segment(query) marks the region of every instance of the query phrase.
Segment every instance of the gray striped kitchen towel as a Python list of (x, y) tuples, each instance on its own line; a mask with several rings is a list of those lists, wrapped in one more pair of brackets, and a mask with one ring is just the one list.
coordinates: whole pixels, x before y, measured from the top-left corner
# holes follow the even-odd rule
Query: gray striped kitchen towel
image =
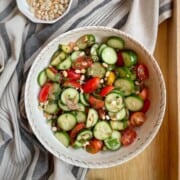
[(29, 180), (50, 179), (63, 180), (84, 179), (88, 169), (85, 169), (70, 165), (55, 158), (40, 144), (29, 127), (25, 112), (24, 103), (24, 87), (27, 75), (35, 57), (47, 43), (60, 34), (74, 28), (85, 26), (97, 25), (113, 27), (125, 31), (133, 36), (146, 46), (152, 53), (155, 46), (158, 27), (158, 24), (171, 16), (172, 5), (171, 0), (90, 0), (77, 0), (77, 6), (71, 9), (71, 11), (59, 21), (52, 25), (40, 25), (33, 23), (28, 20), (18, 11), (15, 0), (0, 0), (0, 180)]

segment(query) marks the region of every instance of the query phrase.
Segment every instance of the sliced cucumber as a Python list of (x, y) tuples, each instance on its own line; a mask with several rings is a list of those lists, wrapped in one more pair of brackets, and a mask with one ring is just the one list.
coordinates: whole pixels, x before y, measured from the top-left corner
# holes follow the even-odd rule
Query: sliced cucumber
[(58, 82), (59, 82), (60, 78), (60, 74), (58, 73), (56, 74), (49, 68), (46, 69), (46, 74), (49, 80), (50, 79), (51, 81)]
[(87, 72), (88, 76), (96, 77), (100, 77), (101, 78), (105, 76), (106, 70), (101, 64), (102, 63), (96, 62), (92, 64), (91, 67), (88, 68)]
[(104, 49), (105, 47), (106, 49), (107, 45), (103, 43), (104, 44), (101, 44), (98, 50), (98, 55), (101, 56), (102, 52)]
[(96, 110), (92, 108), (90, 108), (88, 114), (86, 123), (86, 127), (88, 128), (92, 127), (97, 123), (98, 119), (98, 114)]
[(60, 44), (59, 46), (59, 50), (60, 49), (64, 52), (68, 54), (72, 52), (73, 49), (68, 45), (64, 44)]
[(93, 59), (94, 62), (100, 61), (98, 60), (100, 59), (99, 56), (94, 55), (90, 57)]
[(99, 44), (95, 44), (91, 47), (90, 52), (91, 56), (97, 56), (98, 54), (98, 52)]
[(115, 138), (119, 140), (121, 139), (121, 133), (119, 131), (115, 130), (113, 130), (111, 137), (114, 138)]
[(106, 63), (109, 64), (115, 64), (117, 61), (117, 55), (116, 51), (112, 48), (111, 47), (107, 47), (103, 49), (101, 55), (102, 60)]
[(124, 40), (122, 38), (115, 36), (110, 37), (107, 41), (107, 45), (113, 48), (118, 49), (123, 49), (125, 44)]
[(61, 115), (60, 115), (57, 120), (57, 123), (60, 128), (65, 131), (68, 131), (72, 129), (76, 124), (76, 120), (75, 116), (70, 113), (65, 113)]
[(86, 116), (85, 112), (79, 111), (77, 111), (76, 114), (76, 118), (78, 123), (85, 122), (86, 122)]
[(47, 113), (52, 114), (56, 113), (58, 111), (58, 107), (57, 103), (53, 102), (48, 103), (44, 108), (44, 111)]
[(44, 70), (40, 72), (38, 76), (38, 84), (41, 86), (43, 86), (47, 80), (47, 76), (45, 70)]
[(128, 122), (126, 121), (110, 121), (111, 128), (114, 130), (123, 130), (127, 128), (128, 124)]
[(72, 103), (77, 104), (79, 100), (79, 94), (77, 90), (73, 88), (68, 88), (64, 90), (61, 94), (61, 99), (62, 103), (67, 104), (67, 102), (68, 100), (74, 102)]
[(59, 100), (58, 103), (60, 109), (64, 111), (71, 111), (68, 107), (61, 102), (61, 100)]
[(136, 64), (137, 62), (137, 55), (134, 51), (130, 50), (126, 50), (128, 51), (122, 52), (123, 61), (125, 66), (130, 67)]
[(83, 104), (79, 103), (78, 104), (78, 110), (84, 112), (85, 112), (85, 106)]
[(53, 83), (52, 86), (51, 90), (48, 97), (50, 100), (55, 100), (59, 99), (59, 96), (61, 91), (60, 84), (56, 83)]
[(90, 130), (82, 130), (77, 136), (77, 138), (76, 138), (79, 142), (88, 140), (92, 139), (93, 135), (92, 131)]
[(94, 35), (93, 34), (89, 34), (87, 35), (88, 37), (88, 47), (89, 47), (96, 43), (96, 39)]
[(122, 95), (127, 96), (133, 93), (135, 89), (135, 86), (133, 81), (127, 78), (120, 78), (116, 80), (114, 85), (115, 85), (116, 88), (120, 88), (118, 89), (124, 94)]
[(80, 94), (80, 102), (85, 106), (89, 106), (89, 104), (85, 97), (85, 94), (81, 93)]
[(121, 146), (120, 139), (110, 137), (110, 138), (105, 139), (104, 142), (106, 147), (110, 150), (115, 151), (113, 150), (118, 150), (120, 147)]
[(72, 146), (75, 150), (76, 149), (82, 148), (84, 143), (80, 142), (76, 140), (73, 144)]
[(93, 134), (94, 132), (94, 136), (96, 139), (103, 140), (104, 140), (108, 138), (112, 135), (112, 130), (109, 124), (107, 123), (109, 122), (104, 121), (100, 121), (95, 125), (94, 129)]
[(117, 76), (117, 77), (124, 78), (130, 78), (131, 80), (135, 80), (136, 78), (136, 73), (133, 71), (129, 69), (131, 68), (125, 67), (120, 67), (116, 69), (115, 72)]
[(71, 55), (71, 60), (74, 61), (79, 57), (86, 55), (85, 54), (85, 52), (83, 51), (74, 51)]
[(124, 108), (122, 108), (119, 112), (115, 113), (109, 112), (109, 115), (112, 120), (121, 120), (125, 118), (126, 118), (126, 109)]
[(125, 103), (127, 108), (131, 111), (138, 111), (142, 109), (144, 103), (142, 99), (138, 96), (133, 95), (135, 96), (130, 96), (126, 98), (125, 99)]
[(58, 66), (56, 65), (60, 64), (60, 62), (64, 60), (66, 57), (67, 56), (65, 52), (61, 51), (58, 50), (53, 56), (51, 59), (51, 65), (54, 66)]
[(68, 57), (62, 62), (57, 66), (57, 69), (62, 70), (66, 70), (70, 68), (72, 63), (71, 58), (70, 56)]
[(108, 111), (116, 113), (121, 110), (124, 105), (122, 95), (117, 93), (112, 93), (108, 94), (105, 98), (105, 106)]
[(70, 143), (70, 138), (68, 134), (69, 133), (62, 131), (64, 132), (59, 131), (58, 132), (54, 132), (56, 133), (54, 134), (57, 139), (66, 147), (68, 147)]

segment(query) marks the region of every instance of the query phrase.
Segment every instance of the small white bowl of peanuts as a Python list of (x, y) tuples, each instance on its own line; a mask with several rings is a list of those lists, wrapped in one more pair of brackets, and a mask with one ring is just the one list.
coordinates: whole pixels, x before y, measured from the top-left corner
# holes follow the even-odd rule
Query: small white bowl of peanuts
[(56, 22), (66, 15), (69, 11), (72, 5), (73, 1), (74, 0), (16, 0), (18, 8), (21, 12), (23, 14), (30, 20), (35, 23), (52, 24)]

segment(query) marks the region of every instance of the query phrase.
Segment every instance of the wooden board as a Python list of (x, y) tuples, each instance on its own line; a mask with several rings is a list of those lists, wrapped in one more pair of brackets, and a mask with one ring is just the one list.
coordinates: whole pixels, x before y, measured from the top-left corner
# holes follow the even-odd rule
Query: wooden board
[(178, 102), (180, 102), (180, 98), (177, 94), (178, 90), (180, 90), (180, 83), (178, 83), (177, 78), (180, 77), (180, 63), (178, 63), (177, 58), (179, 57), (180, 62), (180, 55), (177, 49), (177, 45), (180, 50), (180, 39), (178, 40), (178, 35), (177, 33), (180, 27), (177, 23), (178, 12), (177, 9), (180, 10), (179, 6), (179, 2), (175, 1), (174, 6), (173, 18), (167, 21), (160, 25), (159, 29), (158, 36), (155, 53), (155, 56), (160, 66), (165, 78), (167, 89), (167, 97), (168, 99), (167, 108), (164, 120), (159, 132), (153, 141), (144, 152), (143, 152), (138, 156), (125, 164), (121, 165), (111, 168), (94, 170), (95, 169), (90, 170), (87, 175), (87, 180), (152, 180), (176, 180), (179, 178), (178, 163), (178, 139), (178, 131), (179, 127), (178, 120)]

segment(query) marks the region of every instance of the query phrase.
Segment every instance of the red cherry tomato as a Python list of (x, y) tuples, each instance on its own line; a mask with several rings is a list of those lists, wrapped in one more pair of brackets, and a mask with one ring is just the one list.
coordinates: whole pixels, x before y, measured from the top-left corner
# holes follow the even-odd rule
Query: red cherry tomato
[(139, 79), (142, 80), (148, 79), (149, 75), (149, 73), (147, 67), (143, 64), (138, 64), (136, 68), (136, 73)]
[(101, 90), (100, 95), (101, 96), (105, 96), (111, 92), (114, 88), (114, 87), (110, 85), (105, 87)]
[(126, 146), (132, 144), (134, 141), (136, 137), (137, 136), (136, 131), (132, 130), (134, 129), (129, 128), (127, 129), (124, 131), (123, 131), (121, 139), (122, 144)]
[(96, 98), (94, 96), (90, 95), (89, 98), (89, 102), (92, 107), (96, 109), (100, 109), (100, 108), (104, 107), (104, 101)]
[(84, 93), (91, 93), (95, 91), (99, 86), (100, 82), (100, 78), (99, 77), (95, 77), (90, 79), (83, 85), (82, 89), (83, 88)]
[(142, 112), (133, 112), (135, 113), (131, 114), (130, 121), (130, 125), (135, 126), (140, 126), (145, 122), (146, 118), (145, 114)]
[(118, 59), (116, 63), (116, 65), (121, 67), (122, 66), (124, 65), (123, 56), (122, 57), (122, 52), (119, 52), (117, 53)]
[(144, 87), (141, 91), (139, 95), (143, 100), (146, 100), (148, 97), (148, 88), (146, 87)]
[(40, 102), (44, 102), (47, 101), (49, 95), (52, 85), (51, 83), (46, 83), (41, 89), (39, 95), (39, 100)]
[(86, 56), (81, 56), (79, 57), (73, 62), (72, 67), (73, 69), (77, 69), (82, 70), (80, 69), (85, 69), (91, 66), (93, 62), (91, 58)]
[(150, 100), (148, 99), (147, 98), (144, 102), (143, 108), (140, 110), (144, 113), (145, 113), (149, 110), (150, 104)]
[(92, 140), (88, 143), (90, 144), (86, 146), (86, 151), (92, 154), (98, 153), (98, 152), (102, 150), (103, 146), (103, 142), (99, 140), (95, 139)]
[(81, 130), (85, 128), (85, 123), (78, 123), (70, 132), (70, 138), (72, 143), (73, 143), (76, 136)]
[(63, 85), (65, 87), (70, 87), (77, 88), (81, 88), (81, 87), (80, 83), (74, 80), (68, 80), (64, 82)]
[(79, 80), (81, 76), (81, 74), (77, 73), (72, 69), (66, 71), (67, 73), (67, 78), (71, 80)]

